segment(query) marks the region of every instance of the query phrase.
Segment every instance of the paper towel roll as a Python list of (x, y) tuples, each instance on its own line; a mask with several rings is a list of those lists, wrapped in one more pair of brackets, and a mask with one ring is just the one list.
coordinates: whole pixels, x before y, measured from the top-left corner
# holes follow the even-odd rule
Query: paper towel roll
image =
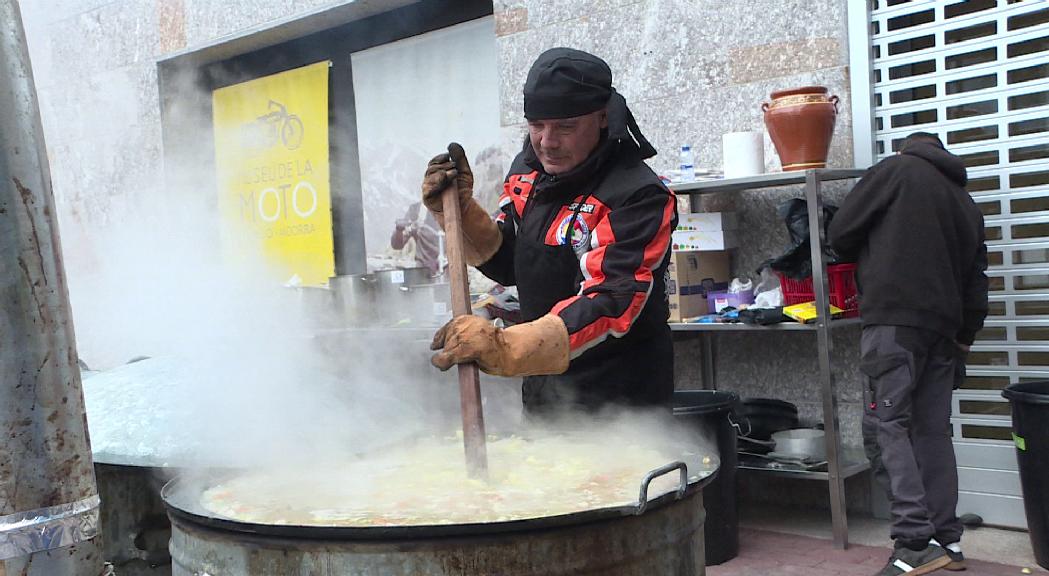
[(764, 173), (764, 149), (763, 136), (761, 132), (732, 132), (723, 135), (723, 170), (725, 178), (731, 178), (758, 175)]

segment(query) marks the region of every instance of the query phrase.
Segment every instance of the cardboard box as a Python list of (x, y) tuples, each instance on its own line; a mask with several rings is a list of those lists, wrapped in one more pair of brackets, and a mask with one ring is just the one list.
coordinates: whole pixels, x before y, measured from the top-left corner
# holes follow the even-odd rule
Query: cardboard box
[(720, 312), (727, 307), (738, 308), (742, 305), (754, 304), (754, 295), (752, 290), (738, 293), (729, 293), (727, 290), (723, 291), (719, 291), (708, 293), (708, 313), (716, 313)]
[(689, 252), (674, 252), (671, 256), (668, 272), (667, 290), (670, 308), (670, 322), (681, 322), (686, 319), (707, 314), (708, 304), (706, 295), (709, 290), (724, 289), (730, 280), (730, 256), (728, 252), (720, 251), (693, 251)]
[(705, 296), (701, 294), (669, 294), (669, 322), (679, 323), (689, 319), (708, 314), (707, 310), (709, 305)]
[(708, 213), (679, 213), (679, 218), (677, 227), (674, 231), (699, 231), (704, 232), (728, 230), (734, 230), (738, 229), (738, 218), (736, 213), (732, 212), (710, 212)]
[(722, 251), (738, 247), (738, 237), (736, 231), (730, 230), (720, 231), (676, 231), (672, 233), (672, 251)]

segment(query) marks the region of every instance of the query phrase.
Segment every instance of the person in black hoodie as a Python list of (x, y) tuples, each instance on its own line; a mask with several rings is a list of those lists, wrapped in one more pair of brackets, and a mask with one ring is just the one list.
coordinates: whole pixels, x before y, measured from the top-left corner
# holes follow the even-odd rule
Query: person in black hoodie
[(524, 111), (529, 133), (505, 180), (498, 215), (493, 221), (472, 198), (472, 173), (459, 144), (430, 161), (423, 184), (424, 203), (443, 227), (441, 193), (450, 186), (458, 187), (467, 261), (491, 279), (505, 286), (517, 285), (524, 322), (503, 330), (476, 316), (459, 316), (438, 331), (432, 343), (434, 365), (445, 371), (457, 363), (476, 362), (487, 373), (505, 376), (524, 376), (523, 401), (529, 415), (546, 415), (566, 409), (595, 410), (611, 404), (668, 407), (673, 391), (673, 358), (665, 280), (670, 254), (670, 238), (677, 219), (675, 197), (642, 160), (657, 154), (638, 128), (622, 96), (613, 89), (611, 69), (600, 57), (570, 48), (554, 48), (541, 54), (530, 69), (524, 88)]
[(920, 132), (906, 137), (898, 154), (874, 165), (844, 200), (829, 229), (830, 245), (845, 259), (857, 262), (863, 324), (860, 368), (868, 380), (863, 428), (865, 447), (877, 480), (889, 491), (893, 521), (891, 535), (895, 542), (894, 553), (880, 575), (923, 574), (941, 568), (964, 569), (964, 561), (959, 544), (963, 527), (957, 517), (958, 479), (950, 425), (951, 396), (964, 374), (964, 357), (987, 316), (987, 255), (982, 214), (965, 189), (967, 175), (963, 160), (948, 152), (936, 135)]

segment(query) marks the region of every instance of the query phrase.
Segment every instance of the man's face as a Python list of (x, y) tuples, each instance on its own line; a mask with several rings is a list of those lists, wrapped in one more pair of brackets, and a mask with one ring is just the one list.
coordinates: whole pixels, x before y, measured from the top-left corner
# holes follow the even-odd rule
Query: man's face
[(604, 109), (590, 114), (571, 118), (548, 120), (528, 120), (530, 142), (546, 173), (553, 175), (563, 174), (583, 163), (599, 143), (602, 129), (607, 127), (607, 116)]

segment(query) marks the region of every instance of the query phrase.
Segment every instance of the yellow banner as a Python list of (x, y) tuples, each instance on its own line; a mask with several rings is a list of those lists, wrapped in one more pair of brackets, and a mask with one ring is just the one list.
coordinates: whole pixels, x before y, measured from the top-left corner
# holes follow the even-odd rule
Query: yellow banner
[(261, 258), (274, 272), (280, 282), (313, 286), (325, 284), (334, 273), (334, 255), (329, 172), (329, 61), (311, 65), (219, 89), (213, 92), (213, 119), (223, 243), (227, 254), (241, 262), (252, 262)]

